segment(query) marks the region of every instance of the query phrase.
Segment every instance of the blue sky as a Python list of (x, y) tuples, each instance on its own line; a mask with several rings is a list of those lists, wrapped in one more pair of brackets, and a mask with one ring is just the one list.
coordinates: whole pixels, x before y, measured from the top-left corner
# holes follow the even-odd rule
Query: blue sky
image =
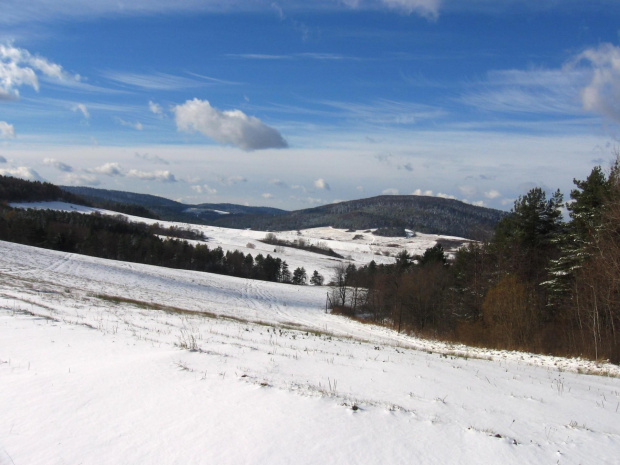
[(618, 146), (620, 115), (620, 2), (608, 0), (577, 1), (485, 0), (347, 0), (292, 1), (134, 0), (28, 0), (5, 0), (0, 7), (0, 173), (63, 184), (82, 185), (155, 194), (190, 203), (226, 202), (293, 209), (383, 194), (438, 195), (507, 210), (517, 197), (536, 185), (569, 194), (573, 178), (584, 178), (597, 163), (607, 168)]

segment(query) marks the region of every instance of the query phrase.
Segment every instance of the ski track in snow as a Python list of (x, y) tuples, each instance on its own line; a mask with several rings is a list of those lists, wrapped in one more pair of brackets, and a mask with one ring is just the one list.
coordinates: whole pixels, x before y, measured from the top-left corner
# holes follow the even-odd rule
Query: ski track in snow
[[(324, 313), (326, 287), (293, 286), (105, 260), (0, 242), (0, 464), (237, 463), (404, 463), (539, 463), (584, 464), (617, 463), (620, 449), (620, 370), (617, 366), (580, 360), (472, 348), (419, 339)], [(615, 377), (584, 375), (576, 371), (598, 371)]]

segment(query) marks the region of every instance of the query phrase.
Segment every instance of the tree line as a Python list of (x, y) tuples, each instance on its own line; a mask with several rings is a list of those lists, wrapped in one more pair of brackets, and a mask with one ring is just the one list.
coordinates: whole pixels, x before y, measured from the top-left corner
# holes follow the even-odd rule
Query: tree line
[[(608, 173), (596, 166), (585, 180), (574, 180), (575, 188), (570, 194), (570, 201), (565, 203), (559, 190), (549, 196), (541, 188), (535, 188), (516, 200), (510, 214), (497, 224), (493, 238), (484, 242), (472, 243), (457, 252), (454, 260), (448, 263), (440, 244), (428, 250), (423, 255), (413, 257), (402, 251), (393, 265), (378, 265), (373, 262), (365, 266), (343, 265), (335, 270), (330, 298), (333, 311), (391, 326), (397, 330), (481, 346), (602, 359), (620, 363), (620, 163), (618, 159)], [(568, 210), (568, 221), (563, 220), (562, 208)]]
[[(0, 240), (56, 250), (110, 259), (181, 269), (215, 273), (254, 279), (303, 285), (309, 283), (305, 269), (301, 268), (291, 271), (286, 262), (277, 257), (246, 254), (239, 251), (223, 251), (222, 247), (210, 248), (205, 244), (192, 245), (186, 240), (205, 240), (203, 233), (173, 227), (165, 228), (156, 223), (151, 225), (130, 222), (123, 216), (112, 216), (95, 213), (89, 215), (73, 212), (27, 209), (14, 209), (6, 205), (0, 205)], [(310, 280), (310, 284), (322, 284), (322, 280), (316, 271)]]

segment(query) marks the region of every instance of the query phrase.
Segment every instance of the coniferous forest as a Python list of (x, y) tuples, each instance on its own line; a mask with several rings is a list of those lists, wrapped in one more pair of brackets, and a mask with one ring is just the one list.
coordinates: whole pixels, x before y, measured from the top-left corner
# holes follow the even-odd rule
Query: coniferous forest
[[(394, 265), (341, 266), (335, 274), (330, 301), (333, 311), (390, 326), (401, 331), (481, 346), (610, 360), (615, 363), (620, 362), (620, 164), (618, 159), (608, 174), (597, 166), (585, 180), (574, 180), (574, 187), (566, 204), (559, 190), (549, 197), (537, 187), (515, 201), (511, 214), (500, 221), (491, 240), (470, 244), (457, 252), (455, 259), (449, 264), (440, 245), (427, 250), (423, 256), (413, 257), (402, 251)], [(561, 210), (569, 210), (565, 221)]]

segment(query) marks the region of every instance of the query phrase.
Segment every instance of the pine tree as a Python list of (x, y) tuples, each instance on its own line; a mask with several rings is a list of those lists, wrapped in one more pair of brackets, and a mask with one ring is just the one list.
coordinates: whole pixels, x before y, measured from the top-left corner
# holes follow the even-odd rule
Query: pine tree
[(312, 276), (310, 279), (310, 284), (318, 286), (322, 286), (324, 282), (324, 277), (315, 270), (314, 271)]
[(305, 285), (307, 281), (307, 276), (306, 271), (303, 267), (299, 267), (294, 270), (293, 274), (292, 283), (296, 285)]
[(568, 224), (565, 233), (557, 237), (556, 242), (560, 250), (560, 256), (551, 262), (549, 267), (550, 279), (543, 284), (550, 292), (550, 303), (554, 305), (567, 295), (578, 271), (590, 255), (589, 249), (600, 226), (604, 206), (611, 193), (611, 185), (610, 180), (606, 178), (600, 166), (596, 166), (585, 181), (574, 179), (573, 182), (577, 188), (571, 191), (570, 197), (573, 201), (566, 204), (571, 220)]

